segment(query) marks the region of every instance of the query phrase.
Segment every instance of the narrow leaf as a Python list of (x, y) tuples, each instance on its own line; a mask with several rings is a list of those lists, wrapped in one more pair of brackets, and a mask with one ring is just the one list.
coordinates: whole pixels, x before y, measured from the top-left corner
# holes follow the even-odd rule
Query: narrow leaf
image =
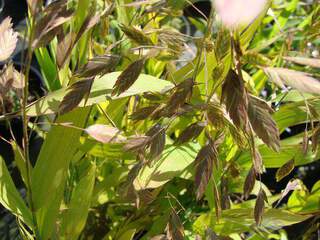
[[(68, 170), (70, 161), (74, 159), (76, 151), (80, 145), (79, 141), (82, 131), (80, 130), (58, 126), (52, 126), (43, 144), (35, 166), (32, 172), (32, 189), (34, 205), (36, 212), (41, 239), (49, 239), (56, 226), (57, 219), (60, 211), (60, 205), (62, 200), (67, 179)], [(58, 117), (56, 121), (58, 123), (72, 122), (75, 126), (80, 128), (84, 127), (90, 112), (90, 108), (84, 108), (80, 109), (77, 109), (67, 114)], [(47, 193), (55, 193), (53, 195)]]
[(281, 181), (282, 179), (290, 174), (294, 168), (295, 164), (294, 159), (292, 159), (286, 163), (277, 170), (276, 174), (276, 178), (277, 182)]
[(92, 193), (94, 188), (96, 167), (93, 163), (89, 169), (86, 173), (86, 175), (82, 177), (75, 187), (72, 193), (71, 200), (66, 211), (62, 214), (61, 231), (61, 235), (70, 240), (76, 240), (81, 233), (85, 226), (87, 219), (92, 196)]
[(4, 161), (1, 156), (0, 158), (0, 187), (1, 191), (0, 198), (0, 202), (3, 207), (7, 209), (21, 220), (30, 227), (32, 228), (33, 224), (31, 212), (27, 207), (24, 201), (20, 195), (20, 194), (16, 188), (8, 170)]

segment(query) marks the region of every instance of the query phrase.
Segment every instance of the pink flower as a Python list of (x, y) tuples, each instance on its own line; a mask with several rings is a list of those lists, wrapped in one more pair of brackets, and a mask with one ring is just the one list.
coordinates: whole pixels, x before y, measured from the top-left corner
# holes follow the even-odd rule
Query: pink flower
[(229, 28), (235, 28), (240, 25), (244, 25), (248, 24), (254, 20), (262, 11), (267, 4), (268, 0), (214, 0), (214, 5), (217, 12), (223, 24)]

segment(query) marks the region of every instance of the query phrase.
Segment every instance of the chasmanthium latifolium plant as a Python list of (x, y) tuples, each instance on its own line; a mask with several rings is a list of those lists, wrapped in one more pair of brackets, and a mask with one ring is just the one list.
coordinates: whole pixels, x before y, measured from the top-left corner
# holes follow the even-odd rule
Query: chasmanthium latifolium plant
[[(295, 233), (294, 239), (313, 239), (319, 225), (320, 180), (314, 179), (305, 185), (303, 171), (305, 165), (313, 166), (319, 158), (320, 114), (320, 87), (319, 76), (320, 60), (314, 52), (319, 50), (320, 8), (316, 1), (220, 0), (209, 2), (210, 12), (206, 14), (197, 0), (162, 1), (100, 0), (59, 0), (48, 3), (38, 0), (28, 0), (27, 24), (24, 29), (13, 30), (10, 17), (5, 18), (0, 25), (0, 60), (4, 63), (0, 75), (1, 123), (12, 129), (13, 118), (22, 121), (22, 138), (0, 138), (11, 145), (15, 156), (13, 165), (18, 169), (23, 186), (18, 186), (2, 157), (0, 167), (0, 202), (16, 219), (17, 228), (22, 239), (129, 239), (173, 239), (293, 239), (287, 227), (296, 224), (303, 226), (301, 232)], [(37, 60), (47, 95), (30, 102), (31, 77), (30, 71), (33, 60)], [(24, 48), (22, 68), (17, 68), (12, 57), (19, 41)], [(32, 156), (32, 135), (43, 139), (39, 154)], [(268, 184), (264, 179), (271, 174), (274, 168), (274, 184)]]

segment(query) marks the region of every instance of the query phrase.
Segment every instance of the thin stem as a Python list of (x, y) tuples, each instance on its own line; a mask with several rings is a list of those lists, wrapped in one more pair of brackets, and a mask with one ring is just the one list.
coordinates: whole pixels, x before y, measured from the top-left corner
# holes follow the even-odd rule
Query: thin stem
[(30, 160), (29, 151), (28, 123), (27, 108), (28, 97), (29, 91), (29, 74), (31, 66), (33, 52), (32, 43), (34, 38), (35, 30), (34, 26), (35, 24), (35, 18), (32, 16), (30, 16), (31, 21), (30, 22), (29, 29), (28, 48), (27, 52), (25, 70), (24, 68), (25, 76), (25, 85), (23, 91), (22, 101), (21, 108), (21, 114), (23, 122), (23, 149), (26, 166), (26, 175), (28, 187), (27, 188), (29, 205), (31, 209), (34, 226), (34, 231), (37, 239), (40, 239), (39, 231), (36, 217), (35, 212), (35, 208), (33, 203), (33, 199), (31, 185), (31, 172), (32, 168)]
[(210, 35), (213, 23), (214, 13), (213, 9), (211, 9), (210, 16), (207, 22), (207, 28), (205, 33), (203, 37), (202, 46), (200, 48), (196, 65), (194, 71), (193, 77), (193, 81), (195, 81), (197, 75), (200, 68), (200, 66), (204, 49), (205, 49), (206, 40), (209, 36)]
[(111, 118), (107, 113), (100, 105), (101, 104), (97, 104), (98, 108), (102, 111), (103, 115), (106, 117), (113, 127), (117, 128), (117, 126)]

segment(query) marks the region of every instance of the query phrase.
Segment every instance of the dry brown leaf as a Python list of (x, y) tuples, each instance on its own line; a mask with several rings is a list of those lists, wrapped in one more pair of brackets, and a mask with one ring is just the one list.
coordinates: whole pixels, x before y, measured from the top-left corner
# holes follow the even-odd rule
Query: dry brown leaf
[(16, 70), (12, 64), (9, 64), (3, 68), (0, 74), (0, 94), (3, 96), (7, 94), (9, 90), (16, 90), (17, 93), (23, 89), (25, 85), (25, 79), (24, 75)]
[(3, 61), (7, 60), (13, 53), (16, 47), (18, 40), (18, 33), (13, 30), (12, 25), (11, 19), (12, 18), (8, 17), (1, 22), (0, 27), (0, 62)]

